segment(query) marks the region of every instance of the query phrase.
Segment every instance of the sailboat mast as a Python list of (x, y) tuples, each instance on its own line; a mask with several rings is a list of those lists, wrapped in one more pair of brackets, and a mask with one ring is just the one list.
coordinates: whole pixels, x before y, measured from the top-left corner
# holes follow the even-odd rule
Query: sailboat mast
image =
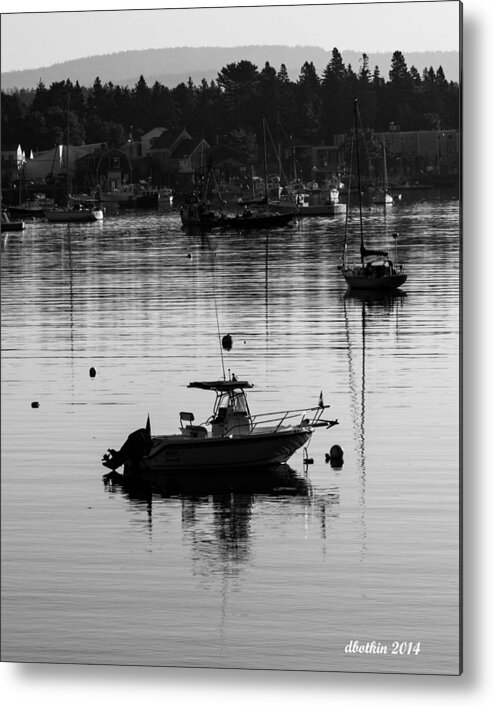
[(69, 118), (70, 100), (70, 96), (68, 93), (67, 98), (67, 120), (66, 133), (67, 143), (66, 166), (66, 199), (68, 204), (69, 196)]
[(268, 195), (268, 185), (267, 162), (267, 150), (266, 146), (265, 123), (265, 119), (263, 116), (263, 145), (264, 167), (264, 179), (265, 185), (266, 205), (268, 206), (269, 202)]
[(363, 266), (364, 258), (363, 254), (364, 252), (363, 231), (362, 208), (361, 174), (360, 173), (360, 157), (358, 133), (358, 99), (354, 99), (354, 124), (356, 147), (357, 173), (358, 194), (359, 202), (360, 233), (360, 243), (361, 261)]

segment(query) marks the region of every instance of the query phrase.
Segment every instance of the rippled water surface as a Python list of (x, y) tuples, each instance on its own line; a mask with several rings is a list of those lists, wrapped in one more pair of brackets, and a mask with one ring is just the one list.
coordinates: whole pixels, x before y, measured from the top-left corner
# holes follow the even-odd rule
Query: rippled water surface
[[(426, 200), (401, 204), (386, 211), (386, 232), (399, 231), (399, 256), (409, 275), (403, 296), (373, 299), (348, 295), (339, 268), (344, 223), (341, 217), (302, 220), (288, 229), (250, 233), (183, 233), (177, 214), (155, 212), (108, 217), (103, 223), (67, 226), (30, 222), (23, 233), (2, 234), (2, 643), (4, 660), (345, 671), (457, 673), (459, 658), (459, 201)], [(211, 478), (198, 483), (173, 483), (149, 496), (103, 485), (100, 458), (107, 447), (119, 447), (129, 432), (143, 426), (149, 413), (154, 433), (177, 430), (179, 410), (192, 410), (199, 421), (211, 414), (212, 393), (186, 388), (189, 381), (223, 377), (218, 332), (233, 336), (233, 349), (223, 353), (223, 367), (256, 384), (249, 398), (253, 413), (316, 405), (321, 390), (340, 426), (314, 433), (308, 452), (314, 464), (304, 465), (301, 449), (285, 469), (228, 485)], [(364, 214), (369, 234), (383, 233), (383, 212), (375, 207)], [(344, 652), (350, 641), (387, 646), (389, 653)], [(324, 460), (333, 443), (344, 448), (344, 465), (336, 469)], [(393, 641), (406, 644), (405, 654), (391, 654)]]

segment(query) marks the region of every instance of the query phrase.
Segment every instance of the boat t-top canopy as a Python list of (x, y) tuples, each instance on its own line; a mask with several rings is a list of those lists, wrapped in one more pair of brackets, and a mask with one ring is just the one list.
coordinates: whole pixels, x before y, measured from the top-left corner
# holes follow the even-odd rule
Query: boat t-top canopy
[(246, 389), (255, 387), (250, 382), (233, 379), (232, 380), (202, 381), (192, 382), (188, 384), (188, 388), (197, 388), (205, 390), (212, 390), (220, 392), (225, 392), (232, 391), (236, 389)]

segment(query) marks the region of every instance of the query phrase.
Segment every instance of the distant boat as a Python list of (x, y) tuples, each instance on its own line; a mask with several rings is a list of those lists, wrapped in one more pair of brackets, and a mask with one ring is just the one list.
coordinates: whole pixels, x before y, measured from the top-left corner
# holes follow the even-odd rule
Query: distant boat
[(179, 211), (182, 225), (187, 228), (197, 228), (207, 230), (224, 225), (225, 219), (221, 208), (218, 210), (213, 209), (209, 201), (211, 188), (211, 183), (214, 183), (216, 191), (220, 200), (220, 208), (223, 204), (219, 195), (219, 191), (212, 165), (210, 165), (205, 175), (201, 176), (201, 183), (199, 191), (186, 195), (185, 200)]
[(8, 214), (6, 210), (2, 210), (1, 215), (1, 232), (5, 232), (20, 231), (24, 230), (26, 224), (22, 221), (11, 221)]
[(277, 204), (274, 206), (268, 202), (267, 197), (269, 190), (267, 167), (266, 142), (265, 132), (266, 128), (265, 120), (263, 117), (263, 134), (264, 156), (263, 160), (264, 166), (264, 183), (266, 204), (265, 208), (259, 208), (254, 210), (250, 209), (248, 204), (244, 204), (242, 213), (234, 215), (225, 216), (224, 221), (224, 226), (239, 229), (250, 229), (278, 227), (287, 225), (296, 217), (296, 209), (294, 207), (287, 211), (279, 209)]
[(372, 199), (372, 203), (377, 205), (381, 205), (388, 206), (394, 204), (394, 199), (388, 188), (387, 165), (385, 145), (384, 140), (382, 144), (383, 154), (383, 187), (377, 189)]
[(143, 208), (150, 209), (158, 207), (160, 197), (160, 193), (158, 189), (149, 185), (144, 180), (136, 183), (126, 184), (121, 185), (110, 191), (102, 191), (98, 189), (95, 194), (95, 198), (103, 205), (108, 204), (117, 204), (122, 208), (136, 209)]
[[(359, 130), (361, 121), (358, 109), (358, 100), (355, 98), (353, 116), (352, 155), (355, 146), (358, 189), (360, 236), (360, 264), (348, 264), (348, 232), (350, 212), (350, 196), (347, 202), (347, 214), (344, 239), (342, 273), (350, 289), (361, 290), (394, 290), (400, 287), (407, 279), (402, 266), (395, 265), (388, 257), (388, 253), (381, 250), (367, 249), (364, 243), (364, 237), (362, 211), (362, 195), (360, 173)], [(396, 261), (397, 239), (398, 233), (393, 233), (395, 244), (395, 259)]]
[(69, 100), (69, 96), (67, 99), (67, 125), (66, 132), (67, 136), (66, 185), (66, 206), (56, 207), (44, 210), (44, 217), (49, 222), (91, 222), (103, 220), (103, 210), (98, 206), (87, 206), (82, 203), (71, 203), (70, 194), (68, 193), (69, 175), (69, 112), (68, 108)]
[(74, 204), (66, 207), (55, 208), (44, 212), (45, 219), (50, 222), (77, 222), (79, 223), (99, 221), (103, 219), (103, 210), (100, 208), (89, 207), (79, 203)]
[(294, 219), (296, 214), (294, 210), (284, 213), (267, 210), (251, 210), (246, 207), (242, 213), (234, 216), (227, 216), (223, 217), (221, 225), (237, 229), (266, 228), (278, 227), (288, 225)]
[(271, 206), (280, 212), (293, 213), (298, 217), (313, 216), (333, 216), (339, 214), (343, 214), (347, 211), (345, 204), (339, 203), (338, 192), (336, 189), (336, 199), (333, 192), (325, 201), (321, 201), (319, 197), (314, 198), (310, 192), (303, 191), (289, 195), (286, 199), (280, 199), (279, 201), (271, 202)]
[(253, 468), (269, 467), (287, 461), (295, 452), (309, 441), (315, 429), (320, 427), (329, 428), (337, 424), (338, 420), (323, 420), (322, 415), (327, 406), (322, 403), (322, 394), (316, 407), (255, 415), (250, 414), (245, 391), (254, 386), (231, 375), (229, 380), (220, 380), (191, 382), (188, 387), (215, 392), (216, 397), (211, 417), (204, 424), (194, 424), (194, 413), (180, 412), (180, 434), (151, 435), (149, 419), (146, 427), (131, 434), (119, 451), (109, 449), (101, 461), (105, 467), (115, 470), (123, 465), (125, 474), (149, 475), (154, 476), (182, 470), (196, 470), (205, 474), (228, 470), (240, 472)]
[(43, 216), (46, 209), (52, 209), (55, 205), (55, 201), (51, 198), (47, 198), (43, 195), (39, 194), (40, 195), (35, 195), (33, 199), (21, 203), (17, 205), (9, 205), (8, 210), (11, 215), (30, 217), (34, 218)]

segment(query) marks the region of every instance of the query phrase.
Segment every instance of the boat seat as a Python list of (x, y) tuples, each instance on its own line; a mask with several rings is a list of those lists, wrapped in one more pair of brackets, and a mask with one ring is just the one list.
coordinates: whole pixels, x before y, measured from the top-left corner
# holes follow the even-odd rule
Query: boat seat
[[(194, 420), (194, 414), (190, 412), (179, 412), (180, 417), (181, 429), (183, 435), (187, 437), (200, 438), (207, 437), (207, 429), (200, 425), (193, 425), (192, 423)], [(183, 422), (187, 422), (188, 424), (184, 426)]]
[(180, 412), (179, 414), (180, 416), (180, 421), (182, 429), (183, 427), (183, 423), (184, 421), (190, 423), (194, 422), (194, 414), (190, 412)]

